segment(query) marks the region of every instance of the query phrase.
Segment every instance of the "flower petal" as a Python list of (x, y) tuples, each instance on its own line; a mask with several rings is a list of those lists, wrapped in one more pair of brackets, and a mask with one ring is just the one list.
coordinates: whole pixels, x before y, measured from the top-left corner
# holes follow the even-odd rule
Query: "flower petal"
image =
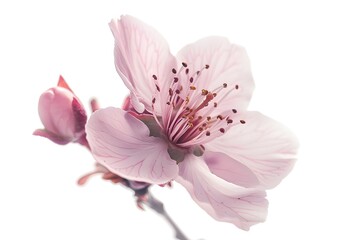
[(221, 221), (229, 222), (234, 224), (241, 229), (248, 230), (250, 226), (265, 220), (267, 213), (267, 208), (268, 204), (265, 191), (252, 188), (244, 188), (228, 182), (211, 173), (205, 162), (201, 157), (197, 157), (193, 155), (189, 155), (183, 162), (179, 164), (179, 176), (176, 180), (186, 188), (196, 203), (215, 219)]
[(259, 181), (254, 173), (247, 167), (243, 164), (225, 154), (216, 152), (205, 151), (204, 156), (205, 161), (209, 168), (212, 173), (225, 180), (234, 184), (245, 187), (256, 187), (259, 183)]
[(228, 130), (226, 134), (213, 140), (205, 145), (205, 148), (210, 151), (221, 152), (245, 165), (255, 173), (262, 186), (269, 188), (275, 187), (290, 171), (295, 163), (298, 144), (296, 137), (286, 128), (279, 123), (257, 112), (245, 112), (242, 117), (247, 123), (234, 126)]
[(71, 139), (63, 138), (63, 137), (56, 135), (55, 134), (50, 132), (45, 129), (36, 129), (33, 133), (33, 135), (38, 136), (44, 137), (54, 142), (55, 143), (60, 145), (64, 145), (69, 143), (73, 140)]
[[(115, 38), (115, 63), (117, 71), (122, 78), (125, 84), (138, 100), (132, 99), (133, 103), (136, 103), (134, 107), (141, 110), (142, 109), (152, 110), (151, 108), (153, 95), (157, 92), (156, 84), (160, 89), (165, 82), (170, 80), (171, 73), (171, 69), (176, 66), (176, 60), (171, 54), (167, 43), (163, 38), (156, 30), (137, 19), (130, 16), (122, 16), (120, 20), (112, 20), (109, 25)], [(143, 104), (143, 108), (137, 105), (139, 102)]]
[(130, 114), (120, 109), (114, 108), (107, 108), (98, 110), (92, 114), (86, 127), (87, 137), (93, 155), (96, 160), (107, 168), (112, 172), (120, 176), (131, 180), (140, 181), (157, 184), (162, 184), (172, 180), (177, 176), (178, 168), (175, 161), (171, 160), (167, 151), (167, 143), (160, 138), (149, 136), (149, 130), (146, 125)]
[[(226, 38), (216, 37), (208, 37), (186, 46), (178, 53), (177, 57), (179, 61), (186, 62), (190, 72), (195, 73), (200, 70), (201, 72), (194, 81), (194, 85), (199, 89), (205, 89), (210, 91), (223, 86), (224, 82), (228, 85), (226, 91), (221, 91), (221, 94), (227, 94), (230, 90), (232, 93), (226, 96), (222, 104), (241, 110), (246, 108), (249, 102), (254, 88), (254, 84), (251, 72), (249, 60), (246, 52), (244, 48), (236, 45), (230, 44)], [(204, 68), (208, 64), (208, 69)], [(217, 99), (222, 98), (219, 95)], [(234, 88), (238, 85), (237, 89)]]

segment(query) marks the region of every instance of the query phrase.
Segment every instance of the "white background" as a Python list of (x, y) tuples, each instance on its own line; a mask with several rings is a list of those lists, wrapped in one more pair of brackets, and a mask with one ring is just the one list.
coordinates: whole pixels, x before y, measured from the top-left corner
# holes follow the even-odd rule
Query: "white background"
[(256, 88), (250, 108), (264, 113), (284, 123), (296, 133), (301, 143), (298, 161), (292, 173), (276, 188), (268, 192), (269, 214), (266, 222), (255, 226), (247, 233), (229, 224), (216, 222), (193, 203), (187, 193), (178, 184), (172, 189), (153, 187), (154, 194), (164, 201), (169, 212), (192, 240), (243, 239), (359, 239), (360, 210), (359, 183), (360, 86), (360, 8), (355, 1), (181, 1), (64, 1), (1, 1), (0, 6), (0, 84), (1, 115), (0, 134), (1, 142), (0, 175), (0, 239), (172, 239), (172, 232), (163, 220), (151, 211), (142, 212), (137, 209), (130, 191), (95, 177), (83, 188), (76, 185), (77, 178), (92, 169), (94, 161), (85, 149), (77, 145), (58, 146), (43, 138), (32, 136), (32, 131), (42, 126), (37, 114), (37, 101), (41, 93), (57, 83), (58, 77), (61, 73), (84, 104), (95, 95), (103, 106), (119, 106), (127, 92), (115, 70), (113, 62), (113, 37), (107, 25), (110, 20), (123, 14), (132, 14), (158, 29), (168, 41), (174, 54), (184, 45), (210, 35), (226, 36), (234, 43), (245, 46), (251, 59)]

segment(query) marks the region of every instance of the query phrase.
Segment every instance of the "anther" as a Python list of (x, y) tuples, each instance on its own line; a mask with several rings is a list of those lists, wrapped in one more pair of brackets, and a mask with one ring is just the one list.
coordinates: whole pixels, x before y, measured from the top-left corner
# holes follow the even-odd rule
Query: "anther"
[(180, 90), (178, 89), (176, 90), (175, 91), (176, 94), (180, 94)]
[(173, 68), (172, 71), (172, 73), (176, 74), (177, 72), (175, 68)]
[(210, 121), (211, 119), (211, 117), (209, 115), (207, 118), (207, 121)]
[(206, 133), (206, 136), (210, 136), (210, 132), (208, 130)]
[(193, 83), (193, 77), (190, 77), (189, 81), (191, 82), (189, 83)]
[(194, 86), (190, 86), (190, 90), (196, 90), (196, 87)]
[(156, 100), (156, 98), (153, 98), (152, 101), (153, 104), (155, 104)]
[(178, 77), (174, 77), (174, 83), (178, 82), (179, 78), (178, 80)]
[(169, 90), (169, 96), (173, 96), (173, 91), (170, 87)]
[(160, 92), (160, 89), (158, 85), (155, 85), (158, 92)]
[(228, 119), (227, 122), (227, 124), (229, 124), (233, 123), (233, 120), (232, 119)]
[(215, 102), (214, 103), (214, 107), (216, 108), (218, 104)]
[(209, 93), (208, 90), (202, 89), (202, 95), (204, 95), (204, 96), (208, 94)]
[(240, 88), (239, 87), (238, 85), (235, 85), (235, 88), (236, 90)]
[(189, 69), (187, 68), (186, 67), (185, 73), (188, 74), (189, 73)]
[(157, 80), (157, 76), (156, 75), (152, 75), (153, 79), (156, 80)]
[(184, 62), (182, 62), (182, 66), (185, 67), (187, 67), (187, 64)]
[(234, 113), (237, 113), (237, 110), (236, 109), (232, 109), (233, 114)]
[(241, 125), (242, 124), (245, 124), (246, 123), (245, 120), (240, 120)]
[(220, 128), (219, 130), (222, 134), (223, 132), (224, 134), (225, 130), (224, 128)]
[(210, 66), (207, 64), (205, 66), (206, 69), (209, 69)]
[(218, 114), (217, 119), (223, 120), (223, 116), (221, 115), (219, 115)]
[(227, 83), (223, 83), (223, 87), (226, 88), (227, 87)]

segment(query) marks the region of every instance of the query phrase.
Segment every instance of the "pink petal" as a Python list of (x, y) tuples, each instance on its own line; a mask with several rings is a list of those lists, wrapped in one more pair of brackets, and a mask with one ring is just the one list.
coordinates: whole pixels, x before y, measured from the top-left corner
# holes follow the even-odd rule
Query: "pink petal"
[(247, 122), (244, 124), (239, 124), (229, 129), (226, 134), (213, 140), (205, 145), (206, 150), (223, 153), (245, 165), (252, 170), (259, 180), (262, 186), (269, 188), (275, 187), (291, 170), (296, 160), (296, 154), (298, 147), (298, 143), (296, 138), (289, 130), (279, 123), (257, 112), (244, 112), (242, 118)]
[(259, 183), (259, 181), (254, 173), (247, 167), (243, 164), (225, 154), (221, 153), (217, 153), (208, 151), (205, 151), (204, 156), (205, 161), (209, 168), (212, 173), (221, 178), (227, 181), (240, 186), (247, 187), (256, 187)]
[(68, 143), (72, 141), (72, 139), (70, 138), (64, 138), (60, 136), (50, 132), (45, 129), (36, 129), (33, 133), (33, 135), (38, 136), (44, 137), (52, 141), (57, 144), (62, 145), (68, 144)]
[(76, 122), (73, 106), (72, 107), (74, 97), (73, 93), (66, 89), (61, 87), (57, 87), (49, 89), (40, 96), (39, 101), (38, 110), (40, 118), (43, 124), (46, 129), (54, 134), (64, 138), (75, 138), (76, 132), (75, 126)]
[[(232, 93), (228, 95), (222, 104), (230, 109), (232, 108), (240, 110), (246, 108), (250, 100), (254, 88), (254, 84), (251, 72), (249, 60), (245, 49), (239, 46), (231, 44), (227, 39), (219, 37), (209, 37), (200, 40), (183, 48), (178, 54), (178, 60), (182, 62), (186, 62), (190, 73), (195, 73), (199, 70), (203, 69), (200, 74), (199, 78), (194, 81), (194, 85), (199, 89), (205, 89), (211, 92), (217, 88), (222, 87), (225, 82), (228, 88), (220, 92), (222, 95), (232, 90)], [(236, 85), (238, 86), (236, 92), (235, 89)], [(204, 68), (208, 64), (208, 69)]]
[(160, 138), (149, 136), (149, 130), (146, 125), (130, 114), (120, 109), (114, 108), (107, 108), (105, 109), (100, 109), (93, 113), (86, 126), (87, 138), (93, 155), (96, 160), (107, 168), (112, 172), (122, 177), (132, 180), (158, 184), (162, 184), (172, 180), (177, 176), (178, 168), (175, 161), (170, 159), (167, 149), (167, 143)]
[(265, 191), (252, 188), (245, 188), (228, 182), (211, 173), (210, 170), (203, 159), (193, 155), (189, 155), (183, 162), (179, 164), (179, 176), (176, 180), (188, 190), (194, 201), (216, 220), (229, 222), (234, 224), (241, 229), (248, 230), (250, 226), (265, 220), (267, 213), (267, 208), (268, 204)]
[[(154, 93), (156, 93), (156, 84), (161, 88), (165, 81), (169, 81), (171, 76), (171, 69), (176, 66), (176, 59), (171, 55), (167, 43), (163, 38), (156, 30), (137, 19), (130, 16), (123, 16), (118, 20), (112, 20), (109, 25), (115, 38), (115, 62), (117, 71), (130, 91), (132, 91), (138, 100), (131, 99), (135, 108), (142, 109), (136, 103), (141, 102), (147, 110), (151, 110), (152, 100)], [(152, 76), (155, 75), (157, 80)]]

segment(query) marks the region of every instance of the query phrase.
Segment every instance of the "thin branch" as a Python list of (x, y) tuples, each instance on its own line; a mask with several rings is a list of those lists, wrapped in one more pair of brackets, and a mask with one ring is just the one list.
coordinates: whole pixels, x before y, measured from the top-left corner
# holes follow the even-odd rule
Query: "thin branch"
[(180, 240), (189, 240), (172, 219), (168, 214), (165, 209), (164, 206), (164, 204), (157, 199), (155, 198), (154, 198), (149, 192), (147, 201), (144, 202), (146, 205), (158, 213), (158, 214), (162, 215), (165, 219), (171, 226), (174, 229), (175, 233), (175, 237)]

